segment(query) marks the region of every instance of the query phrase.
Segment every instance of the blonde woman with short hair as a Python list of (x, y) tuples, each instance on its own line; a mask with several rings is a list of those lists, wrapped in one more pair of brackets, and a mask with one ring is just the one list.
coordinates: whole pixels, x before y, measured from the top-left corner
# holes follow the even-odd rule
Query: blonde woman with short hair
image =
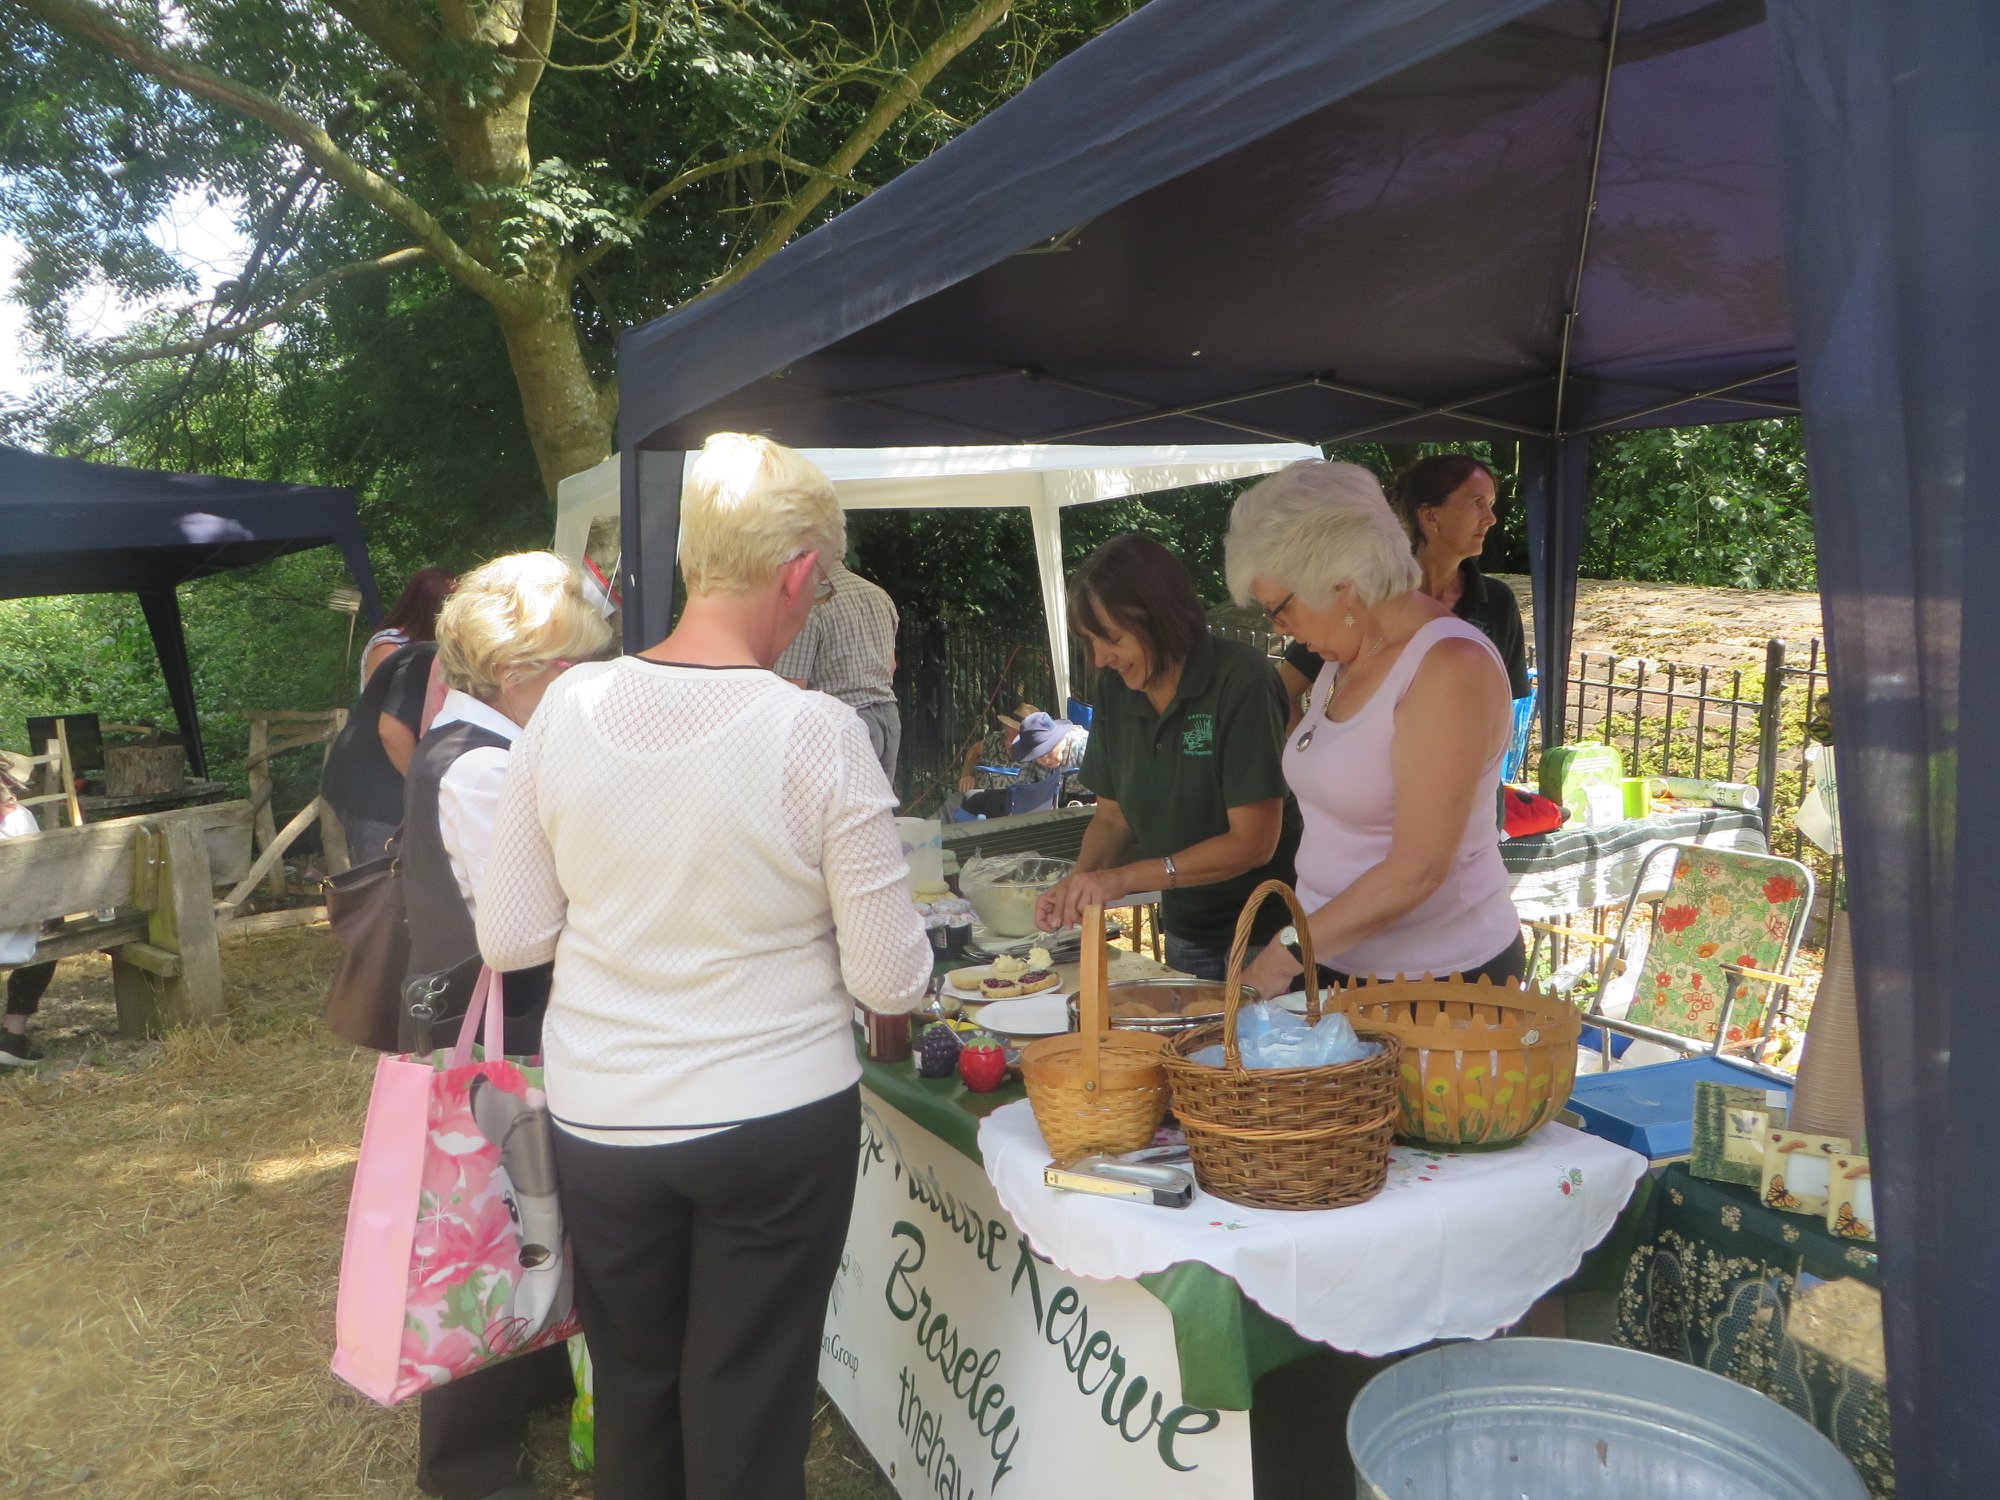
[[(410, 762), (404, 790), (403, 834), (398, 846), (412, 933), (408, 979), (425, 981), (435, 1010), (448, 1019), (462, 1014), (478, 977), (479, 959), (474, 923), (512, 744), (552, 683), (575, 663), (601, 655), (610, 645), (608, 629), (584, 596), (575, 570), (552, 552), (530, 552), (498, 557), (463, 577), (436, 619), (437, 660), (449, 690)], [(515, 1500), (533, 1493), (518, 1476), (529, 1417), (535, 1407), (561, 1397), (569, 1387), (566, 1353), (559, 1346), (489, 1366), (465, 1379), (424, 1393), (419, 1404), (418, 1487), (445, 1500)], [(537, 1054), (549, 983), (547, 964), (504, 975), (508, 1053)]]
[[(1226, 577), (1235, 600), (1260, 605), (1276, 629), (1301, 641), (1325, 660), (1300, 721), (1288, 734), (1282, 768), (1304, 819), (1295, 868), (1324, 982), (1425, 974), (1519, 978), (1526, 959), (1498, 848), (1497, 791), (1513, 713), (1504, 664), (1487, 637), (1421, 590), (1422, 572), (1373, 474), (1353, 464), (1310, 461), (1292, 465), (1251, 487), (1235, 502), (1226, 543)], [(1294, 988), (1302, 977), (1296, 935), (1287, 929), (1265, 946), (1243, 976), (1265, 996)]]
[(480, 948), (496, 968), (555, 962), (544, 1055), (563, 1206), (576, 1260), (578, 1304), (593, 1360), (598, 1500), (690, 1494), (709, 1500), (802, 1500), (821, 1327), (851, 1208), (859, 1109), (853, 1005), (904, 1014), (919, 1003), (932, 963), (893, 823), (895, 801), (859, 715), (837, 699), (799, 689), (770, 670), (826, 589), (825, 562), (844, 550), (844, 519), (827, 478), (801, 456), (762, 437), (714, 436), (691, 465), (682, 499), (683, 616), (666, 640), (639, 655), (573, 669), (551, 688), (514, 751), (478, 917)]

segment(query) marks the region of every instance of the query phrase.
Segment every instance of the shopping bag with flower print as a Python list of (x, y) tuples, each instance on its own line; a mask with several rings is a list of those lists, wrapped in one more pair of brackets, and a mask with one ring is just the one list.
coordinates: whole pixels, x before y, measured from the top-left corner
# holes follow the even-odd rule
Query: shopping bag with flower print
[[(350, 1203), (338, 1295), (333, 1373), (370, 1398), (389, 1406), (499, 1360), (567, 1339), (576, 1332), (570, 1256), (556, 1201), (550, 1127), (538, 1071), (504, 1058), (501, 978), (487, 970), (481, 976), (451, 1053), (388, 1055), (378, 1061)], [(473, 1037), (483, 1027), (483, 1057), (473, 1060)]]

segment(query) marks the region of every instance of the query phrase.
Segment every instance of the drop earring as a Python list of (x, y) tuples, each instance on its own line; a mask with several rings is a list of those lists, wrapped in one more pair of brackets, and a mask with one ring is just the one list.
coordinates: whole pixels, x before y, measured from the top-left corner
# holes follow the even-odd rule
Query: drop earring
[(1344, 615), (1344, 623), (1346, 627), (1351, 628), (1355, 626), (1356, 620), (1353, 613), (1349, 612)]

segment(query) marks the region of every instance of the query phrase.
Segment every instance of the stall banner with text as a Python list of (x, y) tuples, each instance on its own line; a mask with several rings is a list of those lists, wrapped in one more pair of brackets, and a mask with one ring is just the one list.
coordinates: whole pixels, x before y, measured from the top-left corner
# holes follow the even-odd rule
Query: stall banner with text
[[(1064, 1496), (1239, 1497), (1250, 1493), (1251, 1466), (1248, 1416), (1183, 1404), (1171, 1319), (1164, 1305), (1135, 1283), (1076, 1280), (1033, 1256), (979, 1166), (864, 1089), (855, 1208), (823, 1335), (820, 1381), (905, 1500)], [(1132, 1212), (1173, 1212), (1133, 1205)]]

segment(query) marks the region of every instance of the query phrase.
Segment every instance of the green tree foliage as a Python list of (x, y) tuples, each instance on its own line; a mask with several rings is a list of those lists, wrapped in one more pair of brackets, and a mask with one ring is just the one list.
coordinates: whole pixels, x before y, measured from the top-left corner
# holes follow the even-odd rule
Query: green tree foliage
[[(608, 453), (616, 405), (611, 346), (616, 332), (743, 275), (804, 228), (883, 181), (1012, 93), (1055, 57), (1125, 13), (1130, 0), (824, 0), (803, 10), (761, 0), (0, 0), (0, 222), (29, 248), (20, 289), (42, 343), (89, 392), (134, 361), (167, 357), (186, 368), (219, 350), (283, 338), (319, 355), (348, 356), (381, 318), (442, 307), (400, 365), (409, 410), (495, 390), (494, 369), (511, 375), (514, 435), (526, 435), (544, 491)], [(212, 299), (104, 348), (70, 332), (66, 299), (92, 277), (135, 295), (190, 288), (188, 272), (144, 233), (170, 201), (191, 190), (240, 201), (251, 248), (245, 270)]]
[(1592, 450), (1592, 493), (1581, 550), (1581, 570), (1586, 576), (1757, 589), (1810, 589), (1816, 586), (1813, 531), (1802, 433), (1797, 418), (1695, 428), (1658, 430), (1598, 439)]

